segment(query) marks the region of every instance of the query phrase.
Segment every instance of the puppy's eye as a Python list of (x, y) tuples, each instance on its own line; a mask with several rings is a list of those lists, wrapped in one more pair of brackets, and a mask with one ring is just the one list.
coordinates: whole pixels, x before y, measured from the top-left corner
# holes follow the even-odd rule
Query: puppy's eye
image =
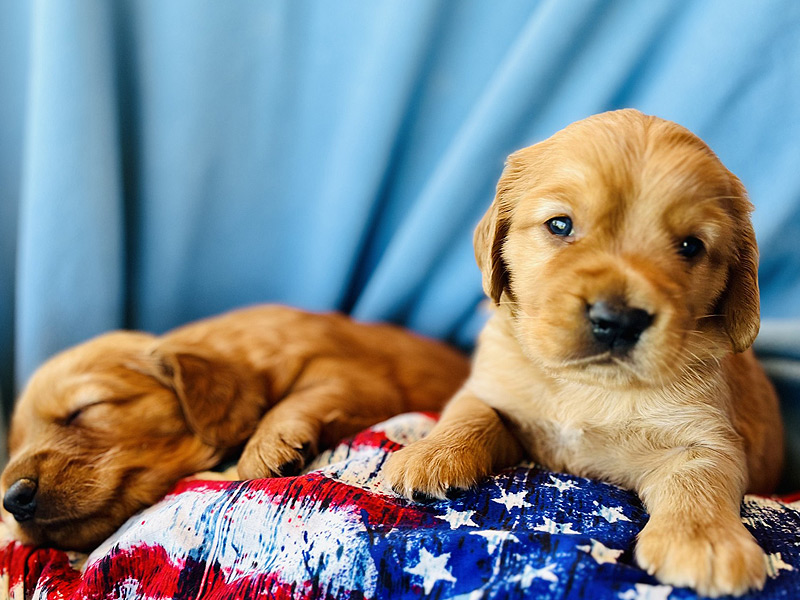
[(574, 230), (572, 220), (570, 217), (564, 216), (559, 216), (549, 219), (545, 224), (549, 231), (554, 235), (561, 237), (568, 237), (574, 234)]
[(79, 416), (80, 416), (84, 409), (83, 407), (73, 411), (66, 416), (62, 421), (65, 426), (69, 426), (73, 425)]
[(683, 257), (689, 259), (694, 258), (702, 252), (704, 248), (703, 242), (694, 236), (689, 236), (680, 242), (678, 249), (678, 253)]
[(87, 410), (91, 408), (105, 403), (101, 401), (93, 402), (82, 406), (74, 410), (65, 417), (60, 421), (66, 426), (70, 426), (78, 424), (78, 420)]

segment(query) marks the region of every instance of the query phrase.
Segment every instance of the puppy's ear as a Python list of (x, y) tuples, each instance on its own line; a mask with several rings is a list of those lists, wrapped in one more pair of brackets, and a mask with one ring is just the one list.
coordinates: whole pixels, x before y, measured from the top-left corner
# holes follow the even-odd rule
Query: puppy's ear
[(752, 208), (742, 184), (734, 177), (737, 198), (733, 199), (738, 213), (735, 215), (737, 232), (737, 257), (729, 267), (728, 282), (717, 311), (723, 316), (724, 326), (735, 352), (742, 352), (751, 346), (757, 335), (760, 327), (760, 308), (758, 278), (758, 250), (754, 231), (749, 216)]
[(253, 375), (231, 363), (204, 350), (177, 348), (162, 346), (154, 351), (152, 356), (157, 379), (175, 392), (189, 428), (205, 443), (218, 448), (232, 448), (244, 442), (254, 431), (268, 404), (264, 387)]
[(528, 161), (527, 155), (534, 149), (530, 147), (516, 152), (509, 156), (502, 174), (498, 182), (494, 201), (477, 226), (473, 238), (476, 260), (482, 275), (482, 283), (484, 291), (498, 306), (504, 291), (513, 300), (508, 267), (503, 256), (503, 248), (511, 223), (511, 217), (516, 199), (514, 195), (514, 186), (518, 181)]
[(504, 219), (498, 226), (498, 197), (494, 201), (479, 223), (474, 234), (474, 245), (476, 260), (482, 275), (482, 284), (484, 291), (498, 306), (503, 290), (509, 287), (509, 281), (507, 267), (502, 255), (502, 248), (509, 225), (508, 219)]

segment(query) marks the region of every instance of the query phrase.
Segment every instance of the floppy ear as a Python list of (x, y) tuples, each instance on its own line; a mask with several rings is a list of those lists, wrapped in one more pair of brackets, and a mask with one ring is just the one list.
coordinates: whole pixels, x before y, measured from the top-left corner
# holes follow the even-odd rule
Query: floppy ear
[(264, 384), (253, 374), (204, 350), (161, 347), (155, 350), (153, 354), (158, 379), (175, 392), (189, 428), (205, 443), (218, 448), (231, 448), (243, 443), (254, 431), (260, 419), (269, 407)]
[(482, 284), (484, 291), (495, 303), (499, 305), (503, 290), (508, 289), (508, 276), (507, 267), (502, 256), (502, 245), (508, 230), (508, 221), (504, 221), (498, 229), (498, 211), (497, 207), (498, 199), (495, 200), (483, 217), (476, 228), (473, 238), (476, 260), (482, 275)]
[(736, 217), (738, 255), (733, 264), (729, 266), (728, 282), (720, 303), (718, 313), (723, 316), (724, 326), (735, 352), (742, 352), (751, 346), (757, 335), (760, 327), (760, 308), (758, 278), (758, 250), (754, 231), (749, 216), (752, 206), (747, 199), (745, 189), (735, 177), (735, 191), (739, 197), (734, 199), (738, 210)]
[(516, 152), (509, 156), (502, 174), (498, 182), (494, 201), (477, 226), (473, 239), (476, 261), (482, 274), (482, 284), (485, 292), (498, 306), (504, 291), (513, 301), (514, 297), (510, 285), (510, 277), (507, 265), (503, 255), (503, 248), (511, 223), (511, 217), (515, 200), (512, 193), (513, 186), (519, 179), (525, 165), (522, 157), (534, 148), (530, 147)]

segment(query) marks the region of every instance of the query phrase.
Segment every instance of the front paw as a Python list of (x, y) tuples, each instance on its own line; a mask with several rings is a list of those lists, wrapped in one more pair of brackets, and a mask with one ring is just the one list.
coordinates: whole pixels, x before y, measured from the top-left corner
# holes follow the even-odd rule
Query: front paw
[(478, 453), (470, 452), (468, 448), (453, 447), (438, 443), (430, 439), (423, 439), (395, 452), (388, 458), (383, 470), (386, 482), (396, 493), (419, 502), (423, 502), (446, 498), (462, 490), (472, 487), (482, 478), (490, 473), (489, 467)]
[(693, 588), (702, 595), (713, 597), (732, 594), (738, 596), (754, 589), (762, 590), (766, 577), (766, 569), (764, 553), (751, 535), (740, 522), (734, 521), (724, 524), (704, 525), (680, 522), (678, 518), (670, 522), (652, 518), (639, 535), (635, 553), (638, 564), (664, 583)]
[(293, 476), (299, 474), (308, 462), (317, 452), (317, 442), (310, 433), (288, 427), (286, 432), (280, 433), (274, 432), (254, 436), (247, 444), (237, 465), (238, 473), (242, 479), (253, 479), (273, 477)]

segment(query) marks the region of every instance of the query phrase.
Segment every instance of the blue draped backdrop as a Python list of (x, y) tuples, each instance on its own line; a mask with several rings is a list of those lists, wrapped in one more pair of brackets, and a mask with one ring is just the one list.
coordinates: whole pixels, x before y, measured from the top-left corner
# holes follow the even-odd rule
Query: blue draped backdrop
[[(761, 276), (764, 328), (759, 344), (780, 389), (792, 432), (800, 425), (800, 2), (794, 0), (492, 1), (131, 0), (1, 1), (0, 6), (0, 374), (7, 411), (11, 396), (43, 358), (109, 328), (130, 327), (160, 332), (180, 323), (243, 304), (266, 301), (350, 312), (362, 319), (395, 321), (468, 348), (482, 321), (480, 280), (471, 248), (472, 228), (489, 204), (505, 155), (591, 113), (629, 106), (682, 123), (704, 138), (747, 186), (757, 209), (754, 218), (762, 253)], [(791, 464), (794, 485), (800, 486), (799, 460)], [(800, 437), (789, 448), (800, 460)]]

